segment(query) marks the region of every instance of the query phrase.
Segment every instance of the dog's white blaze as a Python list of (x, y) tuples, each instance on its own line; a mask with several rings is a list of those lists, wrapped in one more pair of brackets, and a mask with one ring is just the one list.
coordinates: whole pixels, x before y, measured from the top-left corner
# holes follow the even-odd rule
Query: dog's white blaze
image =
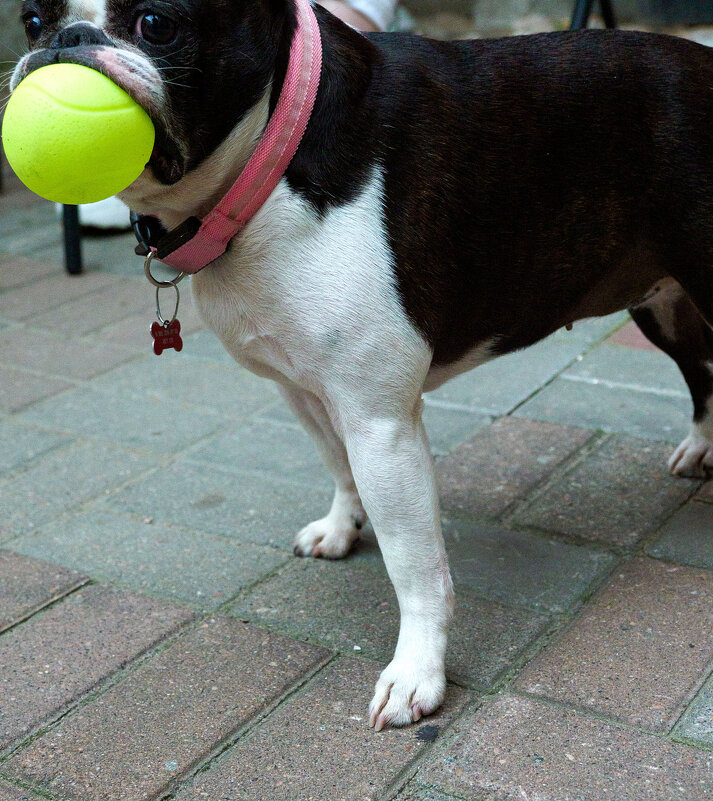
[(100, 28), (103, 28), (106, 22), (106, 3), (102, 0), (68, 0), (67, 5), (67, 13), (65, 18), (68, 20), (78, 20), (91, 22)]
[(376, 720), (380, 709), (391, 723), (410, 722), (414, 703), (425, 713), (438, 707), (445, 689), (444, 662), (447, 623), (452, 605), (452, 588), (441, 534), (432, 462), (421, 420), (421, 394), (433, 353), (404, 313), (394, 282), (393, 260), (386, 238), (383, 216), (383, 176), (377, 171), (356, 200), (330, 210), (322, 217), (283, 180), (225, 256), (193, 278), (194, 294), (199, 311), (236, 359), (251, 369), (318, 397), (337, 435), (345, 444), (360, 497), (373, 523), (402, 614), (401, 629), (394, 659), (381, 676), (371, 710)]

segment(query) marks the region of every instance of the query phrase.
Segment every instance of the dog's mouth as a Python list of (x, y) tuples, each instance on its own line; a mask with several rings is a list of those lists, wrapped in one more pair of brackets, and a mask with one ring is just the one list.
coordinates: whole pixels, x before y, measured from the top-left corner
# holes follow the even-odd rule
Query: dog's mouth
[(14, 77), (18, 82), (39, 68), (58, 63), (72, 63), (82, 65), (100, 72), (123, 89), (146, 111), (154, 126), (156, 135), (153, 151), (146, 165), (160, 183), (168, 185), (175, 184), (183, 177), (186, 167), (186, 160), (175, 140), (169, 133), (169, 122), (165, 109), (165, 95), (163, 85), (158, 72), (148, 60), (130, 51), (111, 46), (94, 46), (90, 45), (60, 49), (43, 49), (29, 54)]

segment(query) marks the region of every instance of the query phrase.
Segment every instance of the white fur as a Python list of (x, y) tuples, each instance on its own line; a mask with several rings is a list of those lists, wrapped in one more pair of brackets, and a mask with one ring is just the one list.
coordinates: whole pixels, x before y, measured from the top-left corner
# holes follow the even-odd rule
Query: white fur
[[(421, 418), (421, 397), (433, 352), (404, 312), (394, 282), (393, 260), (384, 228), (382, 170), (376, 167), (369, 182), (352, 202), (331, 209), (321, 216), (283, 180), (223, 256), (192, 279), (198, 310), (229, 351), (242, 365), (279, 382), (287, 399), (316, 442), (335, 478), (335, 498), (328, 516), (303, 528), (295, 542), (299, 553), (337, 557), (345, 555), (369, 512), (401, 609), (401, 626), (394, 658), (379, 678), (370, 710), (370, 723), (378, 729), (389, 723), (401, 726), (437, 709), (445, 692), (444, 662), (447, 624), (453, 608), (453, 591), (440, 526), (433, 466)], [(171, 187), (160, 185), (148, 169), (120, 197), (136, 211), (157, 215), (170, 229), (190, 215), (203, 216), (227, 190), (251, 154), (267, 120), (269, 91), (267, 86), (263, 97), (211, 156)], [(159, 89), (160, 76), (149, 60), (129, 44), (97, 55), (105, 71), (144, 105), (170, 122), (170, 112)], [(86, 16), (102, 25), (104, 3), (87, 8), (85, 0), (72, 0), (70, 23)]]
[[(708, 478), (713, 472), (713, 397), (707, 399), (705, 414), (700, 422), (693, 422), (690, 433), (678, 446), (668, 461), (669, 470), (676, 475), (698, 478)], [(707, 367), (713, 374), (713, 364), (708, 362)]]
[(489, 339), (470, 350), (460, 359), (448, 365), (431, 367), (428, 374), (423, 388), (425, 392), (433, 391), (449, 380), (486, 362), (494, 358), (497, 354), (495, 351), (496, 339)]
[(71, 20), (84, 20), (92, 22), (101, 29), (106, 23), (106, 5), (104, 0), (68, 0), (67, 5), (67, 14), (65, 18)]
[(360, 529), (367, 520), (354, 480), (344, 444), (336, 433), (322, 402), (316, 396), (293, 385), (279, 385), (284, 397), (313, 440), (335, 480), (335, 494), (332, 506), (327, 516), (308, 525), (299, 532), (295, 540), (294, 552), (299, 556), (322, 556), (333, 559), (345, 557), (358, 537)]
[[(421, 420), (421, 394), (430, 366), (432, 352), (403, 312), (393, 281), (393, 263), (384, 232), (381, 173), (377, 171), (361, 195), (352, 203), (330, 210), (323, 219), (282, 181), (227, 253), (192, 279), (197, 309), (236, 360), (257, 373), (278, 380), (287, 399), (315, 441), (335, 479), (335, 496), (329, 515), (305, 527), (296, 537), (295, 548), (300, 555), (344, 557), (359, 533), (355, 523), (370, 514), (401, 608), (401, 627), (394, 659), (380, 677), (370, 709), (370, 723), (380, 730), (385, 724), (403, 725), (433, 711), (441, 703), (445, 689), (444, 661), (447, 623), (453, 607), (453, 592), (441, 532), (432, 462)], [(266, 115), (265, 100), (242, 121), (227, 142), (196, 171), (171, 188), (154, 188), (144, 176), (123, 195), (136, 209), (146, 205), (170, 226), (212, 204), (227, 189), (236, 174), (236, 163), (244, 163)]]

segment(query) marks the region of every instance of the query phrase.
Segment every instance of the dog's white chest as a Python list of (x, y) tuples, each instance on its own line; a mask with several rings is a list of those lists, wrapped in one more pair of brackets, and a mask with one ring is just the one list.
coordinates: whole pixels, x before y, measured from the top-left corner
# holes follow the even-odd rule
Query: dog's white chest
[(237, 360), (255, 372), (293, 382), (313, 391), (321, 390), (332, 372), (346, 369), (374, 373), (374, 352), (394, 352), (407, 360), (416, 351), (423, 355), (425, 343), (403, 312), (394, 284), (391, 253), (386, 241), (382, 214), (380, 173), (375, 175), (361, 194), (353, 201), (319, 216), (303, 198), (290, 190), (284, 179), (223, 258), (196, 275), (193, 280), (194, 296), (202, 317)]

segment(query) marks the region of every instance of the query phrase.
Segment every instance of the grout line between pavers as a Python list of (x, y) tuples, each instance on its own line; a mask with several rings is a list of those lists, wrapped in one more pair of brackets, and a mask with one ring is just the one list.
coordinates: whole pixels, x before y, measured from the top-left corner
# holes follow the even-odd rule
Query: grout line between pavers
[[(240, 586), (235, 593), (216, 606), (194, 606), (191, 601), (145, 588), (137, 589), (135, 585), (127, 583), (115, 577), (106, 575), (100, 571), (88, 570), (84, 567), (54, 560), (50, 563), (88, 574), (88, 579), (84, 581), (131, 591), (149, 598), (184, 607), (199, 615), (228, 614), (222, 609), (229, 604), (234, 604), (256, 588), (258, 584), (273, 578), (276, 573), (291, 562), (294, 556), (285, 552), (283, 547), (268, 544), (264, 545), (233, 539), (224, 534), (214, 534), (191, 528), (184, 528), (178, 525), (160, 523), (161, 528), (198, 537), (209, 537), (237, 549), (248, 548), (284, 556), (284, 560), (263, 573), (248, 583)], [(75, 516), (82, 513), (75, 510), (44, 523), (28, 535), (30, 539), (43, 534), (46, 527), (57, 523), (68, 522)], [(152, 523), (147, 523), (140, 515), (112, 509), (111, 513), (143, 524), (158, 530)], [(29, 555), (12, 547), (12, 541), (29, 534), (21, 534), (2, 545), (2, 548), (24, 556)], [(89, 511), (102, 511), (101, 508)]]
[(594, 579), (577, 600), (572, 603), (566, 613), (552, 615), (547, 625), (534, 639), (527, 643), (508, 669), (504, 671), (483, 696), (488, 697), (508, 691), (526, 667), (536, 659), (550, 644), (559, 640), (568, 631), (576, 625), (585, 606), (594, 596), (600, 593), (605, 589), (614, 573), (621, 568), (626, 560), (618, 559), (612, 565), (610, 570), (606, 571)]
[[(133, 447), (128, 448), (115, 441), (97, 440), (66, 430), (55, 428), (45, 428), (37, 426), (38, 431), (51, 433), (66, 437), (66, 440), (37, 456), (33, 457), (0, 478), (0, 487), (25, 474), (48, 454), (63, 450), (68, 450), (74, 446), (80, 447), (87, 446), (94, 447), (99, 446), (104, 448), (110, 446), (125, 453), (142, 458), (153, 458), (155, 462), (160, 462), (160, 453)], [(6, 420), (15, 423), (25, 422), (20, 420), (15, 421), (9, 416)], [(122, 487), (133, 478), (133, 476), (121, 483)], [(93, 496), (82, 503), (88, 502), (99, 496)]]
[[(47, 603), (36, 609), (30, 614), (14, 622), (3, 630), (2, 634), (5, 635), (29, 620), (30, 618), (47, 611), (65, 600), (79, 590), (93, 585), (95, 583), (89, 578), (88, 578), (80, 584), (74, 587), (70, 591), (51, 599)], [(2, 752), (0, 752), (0, 762), (2, 759)]]
[[(248, 740), (254, 731), (269, 717), (279, 709), (289, 704), (294, 697), (304, 694), (323, 671), (334, 662), (349, 657), (333, 652), (307, 673), (278, 699), (259, 713), (243, 726), (237, 729), (221, 742), (213, 751), (176, 779), (173, 788), (155, 797), (157, 801), (173, 801), (177, 793), (194, 780), (196, 776), (206, 772), (219, 763), (224, 754), (244, 740)], [(440, 747), (442, 737), (437, 742), (424, 744), (417, 754), (398, 771), (395, 778), (379, 797), (383, 799), (390, 798), (414, 776), (418, 769), (420, 761), (424, 759), (436, 748)], [(460, 711), (455, 714), (444, 731), (449, 732), (471, 706), (473, 700), (472, 693), (465, 693), (472, 697), (464, 703)]]
[(641, 394), (648, 394), (660, 397), (664, 397), (680, 399), (690, 399), (690, 393), (685, 393), (679, 390), (651, 387), (633, 383), (619, 382), (601, 378), (592, 378), (584, 376), (574, 375), (561, 375), (562, 380), (568, 381), (574, 383), (580, 383), (592, 386), (601, 386), (608, 389), (618, 389)]
[(545, 528), (531, 524), (524, 524), (513, 522), (505, 524), (508, 530), (534, 536), (538, 538), (557, 542), (574, 547), (586, 548), (594, 552), (620, 557), (630, 555), (633, 551), (632, 546), (625, 546), (608, 541), (587, 539), (581, 535)]
[[(44, 527), (58, 521), (67, 520), (72, 516), (79, 513), (92, 504), (114, 496), (135, 481), (145, 480), (159, 470), (166, 466), (159, 463), (151, 466), (144, 470), (139, 472), (117, 485), (101, 489), (94, 495), (75, 504), (60, 510), (47, 520), (32, 529), (32, 533), (42, 531)], [(1, 540), (3, 547), (7, 547), (15, 540), (26, 535), (27, 531), (11, 534), (5, 539)], [(26, 473), (30, 468), (26, 468), (0, 480), (0, 489), (9, 481)], [(85, 439), (77, 439), (64, 444), (68, 448), (73, 445), (93, 444)], [(129, 450), (115, 446), (125, 452), (143, 457), (147, 455), (137, 450)]]
[(422, 393), (422, 397), (424, 406), (445, 411), (451, 411), (467, 413), (476, 416), (485, 416), (495, 419), (502, 416), (506, 416), (507, 412), (498, 411), (492, 407), (478, 406), (455, 402), (442, 399), (429, 397), (428, 393)]
[(54, 444), (37, 453), (26, 458), (0, 476), (0, 483), (5, 482), (9, 478), (13, 478), (25, 472), (32, 466), (59, 449), (64, 448), (72, 444), (77, 439), (76, 435), (68, 436), (64, 433), (52, 430), (18, 418), (13, 420), (12, 415), (4, 416), (0, 413), (0, 422), (9, 423), (14, 426), (18, 427), (39, 435), (46, 434), (54, 434), (59, 437), (63, 438)]
[(483, 690), (482, 695), (487, 696), (501, 693), (508, 689), (530, 663), (553, 642), (559, 639), (573, 624), (577, 620), (577, 616), (570, 617), (563, 615), (558, 615), (552, 617), (538, 635), (526, 644), (521, 651), (513, 661), (509, 668), (503, 670), (498, 678), (493, 682), (492, 686)]
[[(658, 520), (651, 530), (643, 535), (636, 544), (638, 552), (643, 556), (665, 562), (676, 564), (686, 564), (682, 563), (673, 562), (669, 559), (648, 553), (648, 549), (653, 545), (660, 536), (662, 528), (668, 523), (671, 518), (679, 512), (689, 503), (696, 500), (695, 496), (705, 481), (702, 479), (697, 481), (690, 479), (685, 479), (691, 482), (691, 487), (690, 491), (684, 499), (673, 509), (669, 512), (665, 512)], [(691, 565), (694, 567), (700, 567), (697, 565)], [(708, 569), (702, 567), (699, 569)]]
[[(397, 772), (395, 777), (385, 790), (380, 796), (381, 800), (393, 799), (417, 774), (422, 763), (435, 751), (440, 751), (445, 747), (440, 736), (435, 741), (425, 744), (423, 748)], [(467, 710), (469, 711), (473, 701), (477, 701), (477, 695), (474, 699), (471, 695), (470, 702), (466, 700), (461, 709), (453, 718), (444, 731), (450, 733), (457, 722), (463, 718)], [(447, 738), (447, 742), (452, 742), (451, 738)]]
[[(143, 651), (129, 659), (125, 665), (121, 666), (94, 686), (37, 726), (25, 736), (0, 752), (0, 776), (3, 776), (2, 765), (18, 753), (59, 726), (65, 717), (90, 704), (127, 680), (145, 664), (158, 656), (207, 621), (220, 615), (224, 615), (222, 607), (234, 601), (247, 588), (243, 588), (219, 607), (200, 614), (186, 606), (193, 615), (186, 621), (178, 624), (177, 628)], [(247, 723), (230, 733), (228, 743), (224, 737), (214, 749), (187, 768), (183, 775), (191, 771), (191, 776), (200, 771), (200, 766), (213, 760), (254, 728), (273, 711), (340, 655), (332, 650), (319, 646), (323, 650), (327, 650), (329, 654), (302, 676), (284, 693), (252, 718)], [(90, 580), (81, 586), (108, 586), (104, 583), (98, 584)], [(67, 595), (54, 600), (48, 607), (61, 602)], [(264, 577), (260, 577), (250, 586), (255, 586)], [(162, 790), (161, 799), (170, 790)], [(288, 638), (296, 642), (304, 642), (293, 637)], [(277, 570), (279, 565), (269, 573)]]
[(496, 520), (502, 525), (512, 530), (531, 532), (573, 545), (590, 547), (620, 556), (638, 554), (664, 561), (668, 561), (660, 557), (652, 556), (645, 551), (657, 538), (661, 529), (680, 509), (693, 500), (703, 481), (692, 481), (687, 496), (672, 509), (663, 512), (633, 544), (627, 545), (604, 540), (590, 540), (583, 536), (567, 532), (548, 529), (531, 524), (523, 525), (514, 520), (526, 507), (542, 498), (557, 483), (575, 470), (594, 453), (601, 450), (607, 443), (616, 437), (617, 433), (598, 431), (579, 450), (555, 468), (553, 472), (524, 496), (512, 502)]
[[(570, 471), (598, 446), (608, 438), (597, 433), (590, 438), (578, 451), (559, 464), (553, 473), (539, 485), (536, 485), (528, 494), (525, 498), (515, 500), (497, 519), (505, 525), (516, 512), (516, 507), (520, 506), (531, 501), (542, 494), (550, 483), (555, 480), (555, 476), (560, 477)], [(333, 652), (332, 655), (324, 660), (323, 663), (317, 666), (302, 678), (301, 682), (272, 704), (270, 708), (264, 710), (261, 714), (254, 718), (239, 731), (233, 733), (232, 741), (227, 743), (223, 740), (223, 746), (220, 750), (213, 752), (213, 755), (203, 759), (202, 762), (206, 764), (211, 763), (227, 750), (239, 740), (246, 736), (262, 722), (268, 715), (289, 698), (296, 693), (330, 663), (340, 657)], [(110, 677), (115, 679), (111, 684), (105, 683), (103, 689), (108, 690), (110, 686), (120, 683), (125, 677), (129, 673), (136, 669), (142, 664), (150, 659), (162, 650), (169, 647), (178, 638), (185, 635), (186, 631), (191, 625), (191, 620), (185, 625), (180, 627), (178, 631), (174, 632), (151, 649), (133, 660)], [(224, 608), (235, 603), (240, 596), (245, 597), (258, 585), (264, 581), (268, 580), (272, 575), (287, 564), (289, 560), (285, 560), (285, 562), (278, 565), (267, 574), (261, 576), (249, 585), (242, 588), (231, 598), (226, 600), (220, 605), (208, 613), (208, 617), (224, 613)], [(528, 651), (532, 649), (533, 653), (532, 659), (552, 639), (559, 635), (557, 633), (567, 629), (567, 622), (572, 622), (565, 615), (555, 615), (553, 618), (559, 621), (561, 625), (554, 627), (551, 632), (544, 632), (531, 643), (531, 648), (527, 648), (523, 651), (523, 655)], [(97, 687), (78, 700), (78, 702), (65, 712), (61, 717), (63, 717), (71, 711), (81, 705), (88, 703), (100, 694), (103, 694), (102, 687)], [(400, 784), (396, 791), (397, 792), (406, 785), (419, 769), (411, 764), (404, 768), (401, 774), (401, 778), (397, 780)], [(115, 494), (128, 484), (135, 483), (141, 480), (141, 476), (149, 475), (160, 468), (153, 467), (141, 474), (130, 478), (119, 486), (112, 489), (111, 494)], [(264, 416), (266, 409), (263, 408), (242, 419), (246, 420), (253, 417), (257, 417), (273, 425), (289, 425), (282, 421), (272, 420), (269, 419), (265, 420)], [(482, 698), (478, 699), (476, 707), (486, 698), (494, 696), (502, 692), (502, 687), (506, 686), (507, 678), (502, 681), (497, 682), (497, 690), (493, 689), (489, 692), (486, 692)], [(182, 451), (174, 452), (167, 460), (168, 463), (185, 454), (188, 450), (196, 447), (196, 443), (193, 443)], [(507, 674), (513, 681), (515, 676), (519, 674), (524, 666), (529, 660), (525, 659), (520, 667), (513, 667)], [(637, 730), (636, 727), (630, 726), (624, 723), (605, 717), (600, 717), (602, 721)], [(430, 753), (433, 749), (443, 744), (439, 741), (438, 745), (434, 745), (422, 750), (414, 761), (418, 762), (424, 754)], [(613, 567), (611, 571), (599, 583), (603, 585), (613, 572), (620, 567), (621, 559)], [(653, 534), (639, 541), (637, 550), (641, 551)], [(670, 730), (669, 735), (673, 732), (683, 714), (685, 714), (685, 707), (679, 717)], [(81, 503), (80, 507), (96, 502), (98, 496)], [(460, 718), (466, 710), (471, 708), (472, 704), (466, 703), (457, 718)], [(231, 538), (225, 537), (223, 539), (237, 545), (244, 544)], [(577, 542), (576, 544), (584, 544), (588, 546), (597, 545), (584, 539), (581, 543)], [(208, 440), (217, 435), (215, 431), (201, 439)], [(591, 717), (597, 717), (596, 715), (592, 715), (591, 711), (584, 708), (581, 711)], [(447, 729), (448, 733), (451, 731), (457, 719), (454, 719)], [(193, 776), (205, 769), (199, 767), (193, 770)], [(694, 694), (693, 692), (693, 698), (705, 681), (705, 677)], [(177, 780), (181, 785), (185, 782), (185, 772), (181, 780)], [(582, 455), (582, 452), (591, 445), (590, 449), (587, 454)], [(682, 502), (678, 508), (684, 505), (690, 499), (690, 495), (686, 500)], [(28, 789), (32, 789), (34, 793), (38, 791), (35, 788), (28, 784)], [(552, 532), (542, 531), (544, 535), (551, 536)], [(49, 794), (39, 793), (50, 799), (52, 797)], [(57, 602), (67, 595), (65, 594), (53, 602)], [(51, 725), (54, 726), (62, 718), (59, 718)], [(648, 734), (652, 734), (648, 730), (640, 729)], [(531, 696), (533, 697), (542, 700), (542, 696)], [(72, 510), (72, 513), (76, 513), (78, 506)], [(463, 411), (473, 411), (468, 408), (464, 408)], [(546, 699), (551, 703), (557, 703), (550, 699)], [(277, 405), (277, 401), (273, 404), (268, 408)], [(554, 380), (558, 376), (554, 376), (549, 383)], [(581, 601), (583, 603), (587, 602), (588, 598)], [(83, 586), (87, 583), (85, 582), (77, 586)], [(592, 595), (596, 592), (598, 588), (593, 590)], [(695, 488), (691, 491), (691, 495), (695, 492)], [(580, 711), (577, 707), (571, 706), (578, 711)], [(198, 625), (196, 620), (192, 625)], [(411, 773), (407, 777), (405, 772)], [(393, 782), (391, 787), (396, 786)], [(59, 515), (60, 518), (66, 515)], [(667, 515), (666, 520), (671, 516)], [(657, 733), (653, 736), (660, 736)], [(568, 705), (563, 704), (563, 706), (568, 707)], [(700, 744), (696, 743), (699, 748)], [(674, 510), (671, 514), (675, 514)], [(23, 619), (27, 619), (28, 615)], [(41, 608), (35, 611), (40, 611)]]
[[(37, 614), (60, 602), (79, 589), (86, 586), (91, 583), (91, 579), (87, 576), (82, 576), (75, 582), (67, 587), (58, 594), (39, 604), (4, 626), (0, 625), (0, 636), (11, 631)], [(58, 563), (49, 563), (53, 565)]]
[(618, 330), (626, 325), (630, 321), (624, 321), (619, 324), (615, 324), (605, 333), (588, 343), (584, 343), (576, 356), (575, 356), (554, 374), (535, 389), (525, 398), (510, 408), (507, 412), (507, 416), (511, 416), (531, 400), (544, 389), (556, 381), (562, 374), (576, 363), (583, 360), (585, 356), (603, 343)]
[[(22, 415), (33, 407), (44, 402), (59, 399), (80, 389), (86, 389), (99, 396), (111, 394), (112, 386), (96, 385), (93, 380), (109, 375), (113, 371), (145, 360), (148, 354), (138, 354), (95, 375), (85, 378), (66, 376), (23, 368), (12, 368), (36, 377), (66, 380), (71, 385), (55, 393), (32, 401), (17, 409), (6, 413), (6, 419), (20, 423), (28, 423), (20, 419)], [(216, 435), (220, 431), (229, 429), (239, 423), (246, 423), (280, 402), (278, 398), (247, 414), (233, 414), (221, 408), (186, 402), (179, 404), (183, 409), (202, 416), (219, 419), (223, 425), (218, 429), (207, 434), (202, 435), (182, 448), (172, 452), (173, 455), (179, 455)], [(96, 444), (104, 445), (108, 442), (125, 448), (120, 439), (102, 439), (83, 434), (74, 430), (57, 427), (48, 427), (33, 423), (39, 430), (55, 432), (75, 437), (81, 437)], [(132, 390), (119, 380), (118, 387), (127, 389), (129, 395), (141, 403), (148, 400), (163, 402), (160, 398)], [(231, 365), (226, 366), (212, 360), (202, 360), (230, 370)], [(145, 449), (150, 455), (159, 452), (149, 449)], [(186, 359), (196, 358), (187, 354)], [(281, 421), (271, 420), (273, 424)], [(236, 370), (240, 369), (236, 363)]]
[(450, 724), (438, 738), (428, 748), (424, 748), (419, 754), (400, 771), (381, 796), (379, 801), (392, 801), (417, 775), (426, 756), (434, 756), (447, 750), (462, 734), (460, 725), (470, 714), (478, 709), (482, 704), (486, 694), (472, 696), (464, 703), (459, 713), (454, 716)]
[(336, 652), (331, 652), (301, 676), (281, 695), (259, 711), (243, 725), (236, 728), (216, 744), (214, 748), (185, 769), (181, 776), (173, 778), (165, 789), (154, 795), (152, 801), (171, 801), (178, 792), (198, 775), (211, 769), (213, 765), (220, 761), (221, 757), (241, 741), (249, 737), (254, 730), (271, 715), (284, 705), (288, 704), (294, 696), (301, 694), (313, 680), (319, 674), (329, 665), (341, 658)]
[[(189, 601), (149, 590), (141, 589), (117, 579), (88, 571), (84, 568), (60, 562), (51, 562), (57, 565), (89, 574), (86, 578), (61, 596), (52, 600), (29, 613), (0, 632), (1, 634), (24, 622), (36, 613), (52, 605), (83, 586), (99, 584), (133, 592), (148, 597), (188, 609), (196, 615), (203, 616), (221, 615), (242, 620), (229, 612), (229, 607), (243, 600), (262, 583), (271, 579), (294, 559), (293, 555), (285, 552), (283, 547), (277, 545), (248, 543), (234, 539), (226, 535), (203, 532), (197, 529), (174, 524), (160, 523), (161, 527), (187, 534), (206, 535), (223, 543), (237, 548), (246, 547), (284, 555), (283, 560), (251, 581), (239, 587), (236, 592), (211, 609), (193, 607)], [(31, 539), (42, 534), (46, 527), (69, 520), (83, 511), (78, 507), (58, 515), (35, 529), (28, 535)], [(111, 508), (111, 513), (150, 526), (141, 515)], [(97, 501), (94, 499), (81, 506), (91, 506)], [(1, 547), (4, 549), (12, 543), (11, 539)], [(12, 553), (25, 554), (21, 551), (9, 549)], [(14, 540), (29, 534), (25, 533), (12, 538)], [(256, 626), (269, 631), (273, 630), (262, 626)]]
[(49, 799), (49, 801), (67, 801), (66, 796), (64, 800), (58, 796), (51, 794), (44, 788), (39, 788), (36, 786), (23, 780), (5, 774), (0, 771), (0, 779), (2, 780), (11, 786), (21, 790), (29, 791), (41, 798)]
[(614, 436), (595, 429), (591, 431), (589, 438), (557, 464), (552, 471), (533, 485), (520, 497), (513, 500), (496, 518), (503, 526), (510, 526), (514, 522), (514, 518), (528, 505), (536, 501), (546, 493), (551, 487), (573, 471), (590, 456), (600, 450), (602, 446)]
[[(112, 283), (116, 286), (121, 282), (113, 277), (104, 284), (93, 288), (84, 287), (84, 291), (80, 291), (76, 294), (62, 300), (58, 303), (49, 302), (45, 304), (40, 312), (56, 311), (66, 304), (74, 303), (79, 300), (90, 300), (92, 295), (103, 292), (111, 287)], [(30, 312), (20, 317), (11, 317), (15, 322), (22, 323), (39, 318), (35, 312)], [(36, 278), (29, 282), (33, 284), (41, 283), (48, 280), (52, 280), (59, 276), (53, 273)], [(13, 286), (0, 291), (0, 297), (15, 291), (20, 291), (28, 285)], [(78, 286), (82, 281), (76, 276), (60, 275), (70, 281), (75, 281)], [(41, 328), (46, 332), (52, 329)], [(16, 258), (19, 254), (10, 254)], [(98, 270), (95, 274), (103, 274)]]
[[(625, 730), (631, 731), (669, 743), (682, 742), (672, 738), (668, 730), (660, 732), (630, 723), (614, 717), (610, 717), (595, 709), (578, 704), (567, 702), (544, 695), (539, 695), (522, 690), (513, 688), (508, 691), (510, 695), (531, 700), (550, 705), (565, 711), (570, 711), (590, 719)], [(699, 750), (713, 753), (713, 744), (696, 742), (695, 747)]]
[[(708, 663), (705, 670), (701, 674), (702, 678), (697, 682), (693, 684), (687, 696), (687, 700), (679, 705), (679, 713), (669, 728), (668, 733), (669, 737), (676, 738), (676, 732), (680, 725), (684, 716), (700, 694), (703, 688), (713, 675), (713, 657)], [(681, 740), (689, 740), (696, 742), (693, 738), (682, 737)], [(706, 743), (713, 750), (713, 743)]]
[[(514, 610), (525, 610), (549, 616), (558, 615), (570, 616), (576, 613), (581, 605), (587, 602), (598, 589), (601, 583), (607, 580), (621, 559), (636, 554), (615, 551), (608, 544), (583, 540), (578, 540), (567, 535), (561, 535), (542, 529), (531, 527), (513, 526), (508, 530), (518, 533), (524, 533), (544, 541), (550, 542), (555, 541), (575, 547), (585, 547), (589, 550), (609, 555), (614, 558), (613, 566), (610, 570), (598, 571), (589, 583), (577, 596), (561, 609), (555, 609), (542, 605), (538, 606), (530, 603), (506, 600), (487, 592), (474, 587), (463, 581), (453, 581), (456, 588), (463, 587), (479, 599), (497, 603)], [(465, 520), (483, 524), (493, 524), (493, 520), (485, 520), (478, 518), (451, 516), (448, 520)]]
[[(498, 527), (513, 532), (527, 534), (546, 541), (555, 541), (575, 547), (584, 547), (592, 551), (608, 554), (614, 556), (622, 556), (630, 553), (632, 548), (626, 548), (607, 541), (587, 539), (579, 535), (542, 528), (535, 525), (506, 521), (496, 518), (477, 515), (470, 515), (466, 512), (455, 512), (443, 513), (443, 520), (450, 521), (475, 524), (481, 526)], [(532, 608), (536, 609), (541, 607), (531, 607), (526, 605), (526, 608)]]
[[(165, 594), (150, 589), (140, 588), (115, 578), (106, 576), (100, 572), (96, 573), (92, 571), (90, 580), (84, 582), (85, 585), (89, 583), (131, 592), (151, 599), (186, 609), (196, 615), (202, 616), (221, 615), (243, 621), (244, 620), (222, 610), (224, 605), (234, 603), (244, 592), (250, 592), (262, 581), (273, 577), (275, 570), (282, 568), (290, 562), (290, 557), (286, 556), (285, 560), (251, 582), (239, 588), (237, 592), (227, 600), (221, 602), (219, 606), (211, 607), (197, 605), (184, 598)], [(245, 543), (233, 542), (236, 547), (250, 547), (259, 548), (264, 547)], [(253, 627), (266, 628), (252, 623)], [(61, 565), (72, 569), (76, 569), (69, 565)]]
[[(45, 526), (56, 521), (81, 512), (91, 504), (114, 497), (130, 485), (146, 480), (155, 473), (170, 466), (192, 450), (209, 441), (222, 432), (227, 432), (238, 421), (242, 423), (250, 420), (266, 408), (270, 408), (274, 403), (241, 418), (221, 417), (221, 424), (219, 428), (187, 444), (183, 448), (173, 451), (162, 457), (163, 451), (146, 449), (134, 446), (128, 448), (118, 440), (103, 440), (59, 428), (45, 428), (19, 419), (21, 412), (12, 413), (2, 418), (14, 423), (31, 427), (40, 432), (45, 431), (68, 437), (67, 441), (58, 443), (50, 451), (86, 446), (104, 447), (108, 444), (126, 453), (153, 460), (154, 464), (115, 485), (108, 487), (70, 507), (63, 509), (35, 529), (39, 531)], [(0, 478), (0, 488), (26, 473), (48, 453), (46, 452), (29, 460)], [(0, 543), (7, 544), (27, 533), (21, 532), (0, 539)], [(77, 387), (71, 387), (61, 393), (74, 391)]]
[[(186, 621), (177, 623), (176, 628), (166, 634), (157, 641), (130, 657), (126, 663), (120, 666), (107, 676), (101, 679), (80, 696), (71, 700), (57, 711), (53, 712), (20, 740), (14, 741), (3, 750), (0, 750), (0, 774), (3, 765), (17, 753), (28, 746), (33, 742), (56, 728), (64, 718), (109, 692), (113, 687), (121, 683), (131, 675), (142, 665), (164, 651), (176, 642), (187, 632), (196, 628), (203, 622), (211, 617), (213, 613), (199, 616), (193, 610), (187, 609), (192, 614)], [(106, 586), (89, 580), (82, 588), (97, 586), (101, 587)], [(53, 606), (70, 596), (66, 596), (47, 606)]]
[(73, 385), (63, 389), (51, 395), (32, 401), (27, 404), (12, 411), (10, 414), (20, 414), (33, 404), (48, 400), (73, 389), (75, 389), (84, 382), (91, 380), (69, 375), (40, 370), (21, 365), (0, 361), (0, 366), (4, 369), (12, 370), (25, 375), (39, 378), (61, 380)]
[[(111, 364), (92, 375), (84, 377), (34, 368), (0, 361), (1, 365), (20, 372), (42, 378), (47, 377), (72, 382), (79, 386), (87, 385), (96, 378), (103, 376), (115, 369), (126, 366), (133, 362), (144, 358), (145, 354), (139, 352), (135, 349), (120, 345), (112, 345), (115, 351), (120, 351), (125, 357), (123, 361)], [(46, 337), (49, 329), (35, 328), (22, 321), (18, 321), (12, 329), (21, 329), (26, 333), (34, 335), (38, 338)], [(70, 344), (77, 345), (93, 344), (96, 339), (96, 332), (76, 337), (70, 335)]]
[(413, 777), (393, 793), (387, 796), (382, 796), (381, 801), (395, 801), (399, 794), (405, 790), (409, 790), (409, 786), (413, 785), (413, 789), (430, 791), (441, 797), (458, 801), (490, 801), (485, 795), (469, 796), (467, 797), (444, 787), (425, 782), (418, 777), (418, 770)]

